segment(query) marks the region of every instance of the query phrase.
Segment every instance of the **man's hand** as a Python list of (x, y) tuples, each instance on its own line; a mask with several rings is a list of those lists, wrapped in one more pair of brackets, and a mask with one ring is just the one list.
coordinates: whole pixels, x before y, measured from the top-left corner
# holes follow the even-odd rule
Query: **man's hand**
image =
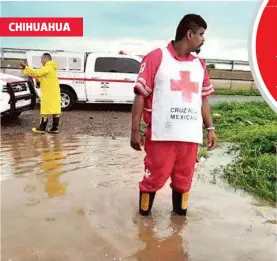
[(207, 140), (207, 145), (210, 150), (212, 150), (216, 147), (217, 143), (217, 138), (214, 130), (210, 130), (208, 131)]
[(139, 151), (143, 149), (140, 147), (144, 146), (144, 139), (139, 130), (132, 130), (130, 144), (132, 148)]
[(20, 65), (24, 70), (27, 65), (24, 61), (20, 61)]

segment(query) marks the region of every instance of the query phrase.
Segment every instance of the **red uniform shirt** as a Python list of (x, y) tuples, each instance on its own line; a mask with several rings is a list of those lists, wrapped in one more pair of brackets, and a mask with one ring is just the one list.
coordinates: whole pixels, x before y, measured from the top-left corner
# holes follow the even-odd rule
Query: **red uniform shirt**
[[(162, 60), (162, 53), (161, 49), (155, 49), (144, 57), (141, 63), (141, 66), (135, 86), (135, 91), (144, 96), (145, 98), (144, 117), (144, 121), (149, 124), (151, 121), (151, 115), (153, 95), (154, 84), (156, 75)], [(202, 86), (202, 97), (208, 96), (214, 92), (214, 90), (209, 77), (204, 60), (200, 59), (202, 65), (205, 71), (204, 78)], [(174, 50), (172, 42), (170, 42), (167, 47), (169, 51), (173, 58), (180, 61), (191, 61), (198, 58), (191, 54), (187, 57), (180, 57)]]

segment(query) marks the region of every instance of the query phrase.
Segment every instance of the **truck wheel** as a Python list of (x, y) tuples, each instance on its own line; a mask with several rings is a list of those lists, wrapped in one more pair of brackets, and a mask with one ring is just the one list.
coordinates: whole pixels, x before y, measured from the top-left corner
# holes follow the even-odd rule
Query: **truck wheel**
[(61, 88), (61, 108), (63, 111), (67, 111), (71, 110), (73, 105), (75, 102), (74, 94), (69, 90), (67, 89)]
[(22, 112), (17, 112), (10, 115), (11, 120), (12, 119), (16, 119), (20, 116)]
[(23, 112), (17, 112), (15, 113), (5, 113), (2, 115), (1, 116), (2, 119), (6, 121), (10, 120), (14, 120), (18, 118), (21, 114)]

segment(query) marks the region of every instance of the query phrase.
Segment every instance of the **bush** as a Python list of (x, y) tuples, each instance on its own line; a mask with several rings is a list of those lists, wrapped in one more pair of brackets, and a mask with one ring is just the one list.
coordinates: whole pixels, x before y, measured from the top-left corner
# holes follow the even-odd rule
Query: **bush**
[(217, 129), (217, 134), (220, 141), (236, 142), (239, 146), (232, 149), (239, 149), (240, 153), (235, 162), (226, 167), (223, 177), (227, 179), (232, 185), (243, 189), (258, 197), (272, 202), (276, 202), (276, 158), (277, 136), (277, 114), (264, 102), (258, 102), (234, 103), (220, 103), (213, 108), (213, 113), (218, 116), (213, 118)]

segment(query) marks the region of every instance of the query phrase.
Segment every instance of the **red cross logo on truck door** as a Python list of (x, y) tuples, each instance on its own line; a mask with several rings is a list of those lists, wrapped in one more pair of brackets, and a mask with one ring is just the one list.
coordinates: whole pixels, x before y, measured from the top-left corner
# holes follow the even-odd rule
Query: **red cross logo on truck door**
[(191, 103), (192, 92), (193, 93), (198, 93), (198, 84), (195, 82), (191, 82), (190, 79), (190, 72), (188, 71), (180, 71), (180, 76), (181, 80), (172, 80), (171, 78), (171, 90), (174, 91), (181, 91), (183, 100), (185, 102)]

